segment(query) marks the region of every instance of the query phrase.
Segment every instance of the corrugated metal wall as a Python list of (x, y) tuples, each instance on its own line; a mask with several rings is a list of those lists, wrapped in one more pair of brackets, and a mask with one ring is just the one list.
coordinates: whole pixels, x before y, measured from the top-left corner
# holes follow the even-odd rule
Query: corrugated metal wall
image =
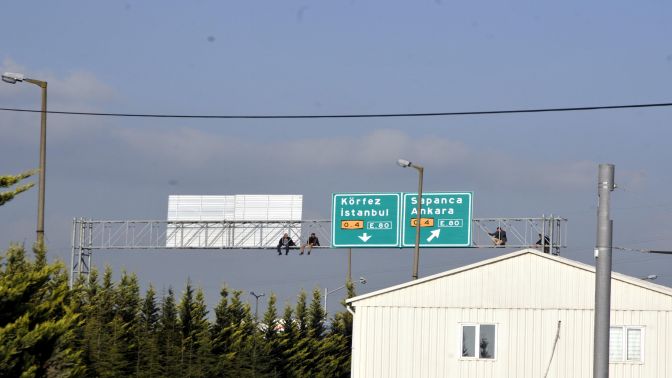
[[(516, 257), (368, 298), (354, 303), (356, 313), (354, 326), (352, 376), (357, 377), (517, 377), (543, 377), (549, 364), (559, 321), (561, 322), (560, 335), (548, 377), (588, 377), (592, 376), (593, 330), (593, 273), (561, 262), (531, 254), (525, 254)], [(644, 363), (611, 363), (611, 377), (672, 377), (672, 296), (630, 284), (625, 280), (612, 279), (612, 325), (644, 325)], [(484, 323), (497, 324), (496, 356), (494, 360), (462, 360), (460, 348), (462, 323)]]

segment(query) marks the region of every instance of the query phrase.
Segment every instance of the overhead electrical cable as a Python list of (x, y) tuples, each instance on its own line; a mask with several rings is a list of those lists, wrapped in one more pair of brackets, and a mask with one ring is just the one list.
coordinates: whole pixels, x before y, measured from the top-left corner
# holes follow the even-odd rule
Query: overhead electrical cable
[[(524, 109), (469, 111), (443, 112), (411, 113), (383, 113), (361, 114), (321, 114), (311, 115), (307, 114), (289, 115), (199, 115), (164, 114), (134, 113), (81, 112), (77, 111), (56, 111), (50, 110), (45, 113), (51, 114), (83, 116), (125, 117), (148, 118), (215, 119), (327, 119), (350, 118), (391, 118), (414, 117), (435, 117), (458, 116), (485, 115), (532, 113), (589, 111), (665, 107), (671, 107), (672, 103), (648, 103), (642, 104), (615, 105), (550, 108)], [(1, 111), (36, 113), (41, 113), (41, 110), (18, 108), (0, 108)]]

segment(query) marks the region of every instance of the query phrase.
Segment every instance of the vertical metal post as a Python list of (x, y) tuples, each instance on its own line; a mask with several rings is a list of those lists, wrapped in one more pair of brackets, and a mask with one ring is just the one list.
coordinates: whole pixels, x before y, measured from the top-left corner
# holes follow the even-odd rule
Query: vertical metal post
[(89, 218), (88, 235), (88, 240), (87, 247), (88, 245), (87, 264), (87, 268), (86, 272), (87, 276), (87, 283), (90, 283), (90, 276), (92, 267), (91, 263), (92, 259), (93, 243), (93, 220)]
[(611, 281), (612, 259), (612, 239), (613, 221), (609, 218), (610, 192), (614, 190), (614, 165), (610, 164), (599, 164), (598, 187), (597, 236), (595, 252), (596, 263), (595, 286), (594, 346), (593, 378), (607, 378), (609, 373), (609, 340), (610, 318)]
[(83, 259), (82, 252), (83, 254), (84, 232), (84, 222), (83, 218), (79, 218), (79, 232), (78, 241), (77, 272), (77, 277), (78, 279), (81, 275), (82, 271), (82, 265)]
[(41, 109), (41, 120), (40, 143), (39, 172), (38, 214), (37, 241), (40, 246), (44, 246), (44, 218), (45, 196), (46, 164), (46, 132), (47, 110), (47, 82), (41, 81), (35, 81), (35, 83), (41, 87), (42, 100)]
[(352, 281), (351, 269), (352, 255), (352, 248), (349, 248), (348, 251), (348, 270), (347, 281), (350, 282)]
[(73, 219), (72, 228), (72, 243), (71, 258), (69, 284), (69, 286), (72, 290), (74, 283), (74, 273), (75, 265), (76, 244), (75, 246), (76, 238), (76, 231), (77, 221), (74, 217)]
[(415, 247), (413, 263), (413, 279), (418, 279), (419, 261), (419, 252), (420, 236), (421, 218), (422, 196), (423, 176), (424, 170), (423, 166), (411, 165), (418, 170), (419, 174), (418, 194), (418, 198), (416, 224), (416, 228)]

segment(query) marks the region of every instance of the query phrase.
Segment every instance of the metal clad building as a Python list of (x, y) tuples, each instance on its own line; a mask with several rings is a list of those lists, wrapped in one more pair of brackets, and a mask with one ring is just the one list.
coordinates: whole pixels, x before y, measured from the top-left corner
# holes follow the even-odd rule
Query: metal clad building
[[(472, 377), (485, 378), (514, 377), (547, 377), (592, 377), (594, 302), (594, 267), (570, 260), (527, 249), (350, 299), (348, 303), (354, 311), (352, 354), (352, 377)], [(672, 289), (613, 272), (610, 344), (610, 377), (672, 377)]]
[[(217, 248), (229, 248), (233, 246), (245, 248), (261, 248), (274, 247), (284, 232), (288, 232), (296, 242), (302, 233), (300, 223), (302, 216), (302, 195), (230, 195), (216, 196), (170, 195), (168, 201), (168, 214), (167, 219), (170, 223), (167, 228), (166, 247)], [(242, 226), (229, 223), (228, 222), (245, 222)]]

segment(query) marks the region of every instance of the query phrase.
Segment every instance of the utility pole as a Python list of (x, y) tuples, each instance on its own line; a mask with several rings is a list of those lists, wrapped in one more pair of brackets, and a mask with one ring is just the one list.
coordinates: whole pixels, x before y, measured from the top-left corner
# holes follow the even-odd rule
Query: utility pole
[(612, 257), (612, 241), (613, 221), (609, 218), (610, 192), (614, 190), (614, 174), (615, 168), (613, 164), (600, 164), (598, 178), (597, 241), (594, 253), (596, 261), (595, 288), (594, 346), (593, 378), (607, 378), (609, 373), (609, 346), (610, 312)]

